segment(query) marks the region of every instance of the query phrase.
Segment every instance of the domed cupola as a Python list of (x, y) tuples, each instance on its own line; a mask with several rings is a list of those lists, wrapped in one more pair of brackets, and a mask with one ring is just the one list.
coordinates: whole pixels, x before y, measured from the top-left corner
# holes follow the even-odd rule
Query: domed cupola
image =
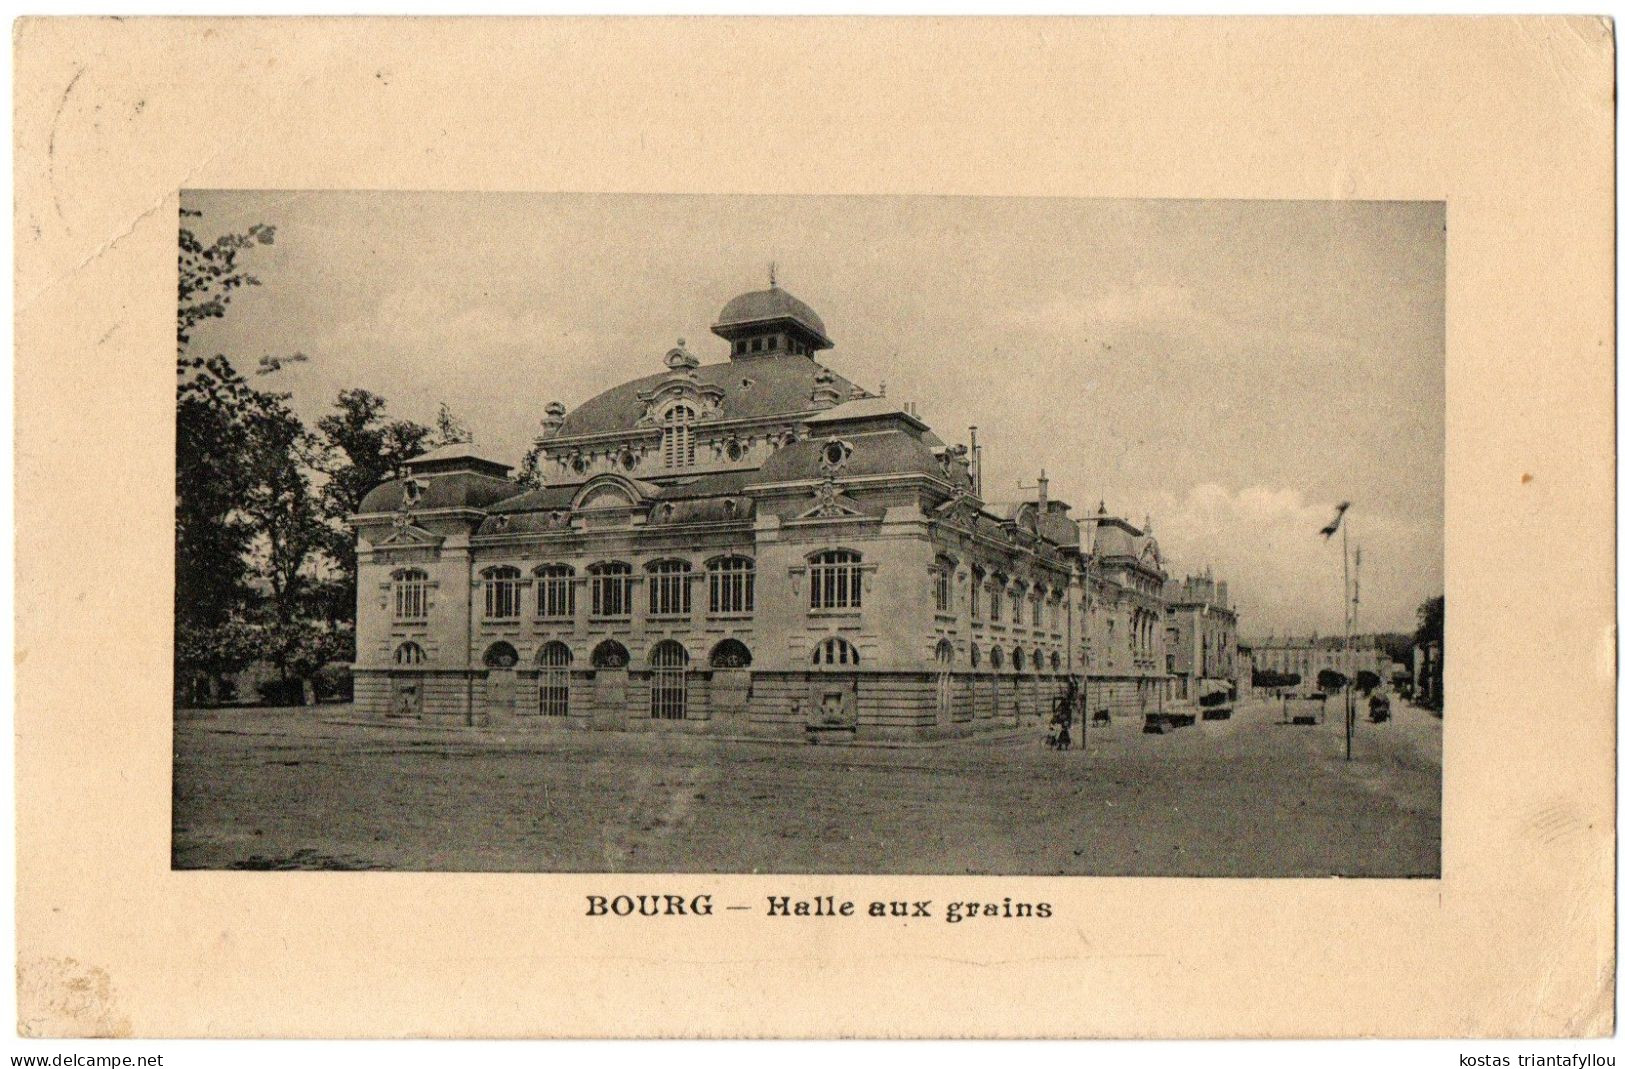
[(730, 342), (732, 357), (739, 358), (769, 355), (808, 355), (833, 346), (818, 315), (807, 305), (777, 285), (776, 278), (770, 275), (770, 288), (737, 295), (725, 305), (712, 329), (714, 333)]

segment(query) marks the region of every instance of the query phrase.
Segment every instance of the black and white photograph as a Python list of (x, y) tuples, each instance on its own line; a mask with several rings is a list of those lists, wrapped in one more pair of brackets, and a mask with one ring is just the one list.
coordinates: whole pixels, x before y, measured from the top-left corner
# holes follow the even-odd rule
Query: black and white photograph
[(1441, 871), (1446, 205), (1436, 202), (188, 190), (180, 195), (172, 867), (177, 869), (1438, 878)]

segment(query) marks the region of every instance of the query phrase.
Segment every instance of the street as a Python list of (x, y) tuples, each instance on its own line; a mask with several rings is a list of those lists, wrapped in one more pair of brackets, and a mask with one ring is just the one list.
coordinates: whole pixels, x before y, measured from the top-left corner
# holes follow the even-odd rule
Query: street
[(1399, 701), (1389, 723), (1357, 722), (1354, 761), (1344, 761), (1342, 703), (1335, 695), (1322, 725), (1282, 725), (1279, 702), (1244, 703), (1231, 720), (1201, 721), (1165, 735), (1142, 734), (1136, 722), (1089, 729), (1087, 751), (1052, 752), (1036, 722), (1009, 737), (916, 748), (823, 747), (720, 740), (689, 735), (580, 732), (519, 736), (333, 723), (345, 707), (176, 711), (173, 857), (175, 868), (352, 869), (515, 871), (1053, 874), (1159, 876), (1438, 876), (1440, 862), (1441, 720)]

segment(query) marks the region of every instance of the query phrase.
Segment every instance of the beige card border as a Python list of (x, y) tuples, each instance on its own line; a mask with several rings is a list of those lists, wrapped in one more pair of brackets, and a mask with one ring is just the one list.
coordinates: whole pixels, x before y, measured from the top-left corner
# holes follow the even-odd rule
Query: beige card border
[[(30, 1035), (1108, 1035), (1597, 1035), (1613, 1028), (1614, 729), (1612, 23), (1594, 19), (1337, 19), (1203, 20), (22, 20), (15, 25), (18, 949), (21, 1030)], [(176, 191), (181, 186), (1299, 198), (1445, 199), (1449, 204), (1447, 594), (1450, 607), (1443, 878), (1435, 881), (660, 877), (169, 872), (172, 317)], [(1057, 904), (1052, 924), (892, 928), (774, 925), (753, 914), (592, 924), (578, 916), (582, 892), (598, 889), (1041, 897)]]

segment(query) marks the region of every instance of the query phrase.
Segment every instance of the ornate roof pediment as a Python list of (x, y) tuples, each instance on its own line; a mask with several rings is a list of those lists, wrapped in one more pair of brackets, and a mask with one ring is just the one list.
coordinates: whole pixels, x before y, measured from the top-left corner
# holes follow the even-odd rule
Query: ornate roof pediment
[(823, 519), (867, 516), (857, 504), (840, 489), (832, 478), (826, 478), (815, 492), (813, 507), (797, 515), (795, 519)]
[(409, 548), (423, 546), (437, 546), (444, 542), (442, 538), (412, 523), (410, 513), (403, 512), (395, 514), (393, 531), (385, 538), (373, 544), (378, 548)]
[(723, 388), (713, 383), (701, 382), (692, 368), (679, 367), (649, 390), (639, 392), (637, 396), (644, 409), (636, 424), (640, 426), (648, 426), (657, 423), (664, 409), (679, 401), (686, 401), (694, 406), (696, 422), (720, 418), (722, 401), (725, 395)]
[(642, 505), (655, 489), (651, 486), (613, 473), (606, 473), (594, 477), (583, 484), (572, 499), (570, 507), (572, 511), (586, 511), (636, 508)]

